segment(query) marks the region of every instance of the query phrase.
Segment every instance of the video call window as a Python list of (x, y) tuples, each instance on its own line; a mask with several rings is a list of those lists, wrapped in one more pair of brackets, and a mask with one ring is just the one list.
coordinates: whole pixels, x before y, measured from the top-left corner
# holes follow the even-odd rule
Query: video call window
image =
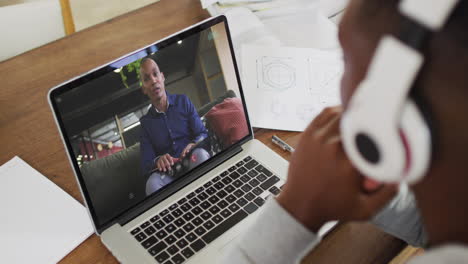
[[(61, 95), (56, 101), (69, 140), (73, 148), (74, 156), (79, 167), (95, 212), (100, 222), (104, 223), (134, 205), (144, 200), (147, 196), (155, 194), (196, 167), (248, 135), (249, 131), (238, 86), (224, 24), (220, 23), (210, 28), (162, 48), (152, 46), (112, 64), (112, 71), (87, 82)], [(161, 159), (173, 161), (169, 167)]]

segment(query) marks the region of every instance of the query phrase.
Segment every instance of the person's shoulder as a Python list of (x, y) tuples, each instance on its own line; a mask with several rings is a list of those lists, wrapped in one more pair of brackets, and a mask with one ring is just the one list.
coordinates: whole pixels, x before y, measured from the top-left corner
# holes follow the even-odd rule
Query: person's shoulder
[(172, 101), (176, 104), (182, 103), (183, 104), (190, 104), (191, 102), (189, 98), (184, 94), (172, 94), (168, 96), (172, 96)]
[(140, 123), (144, 122), (146, 120), (150, 119), (152, 116), (151, 111), (152, 107), (148, 107), (148, 108), (145, 114), (139, 119)]
[(184, 94), (170, 94), (169, 96), (176, 100), (186, 100), (189, 98)]

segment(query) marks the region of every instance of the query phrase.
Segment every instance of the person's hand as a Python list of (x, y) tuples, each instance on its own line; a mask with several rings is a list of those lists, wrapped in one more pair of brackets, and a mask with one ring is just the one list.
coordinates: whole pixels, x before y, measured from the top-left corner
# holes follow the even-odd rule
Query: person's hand
[(181, 154), (181, 158), (184, 158), (191, 150), (195, 145), (194, 143), (189, 143), (184, 149)]
[(175, 160), (174, 159), (170, 154), (165, 154), (161, 156), (160, 156), (156, 163), (156, 168), (160, 171), (165, 172), (172, 169), (171, 166), (174, 165)]
[(292, 215), (315, 233), (326, 222), (332, 220), (362, 220), (370, 218), (396, 194), (397, 186), (377, 183), (364, 178), (353, 166), (345, 154), (341, 143), (339, 125), (342, 112), (342, 107), (326, 108), (308, 127), (301, 136), (298, 146), (292, 156), (290, 162), (287, 181), (282, 192), (278, 198), (278, 202)]

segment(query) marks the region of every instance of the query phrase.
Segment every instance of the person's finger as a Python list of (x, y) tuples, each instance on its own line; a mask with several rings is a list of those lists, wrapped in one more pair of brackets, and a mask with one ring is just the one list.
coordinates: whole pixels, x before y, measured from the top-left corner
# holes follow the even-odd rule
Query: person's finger
[(166, 153), (164, 161), (165, 163), (165, 171), (169, 170), (171, 165), (171, 160), (169, 155), (167, 154)]
[(313, 121), (314, 125), (320, 126), (322, 124), (331, 116), (334, 111), (334, 108), (332, 107), (326, 107), (319, 113)]
[(374, 192), (370, 194), (364, 194), (364, 193), (360, 195), (359, 200), (361, 207), (364, 211), (362, 212), (367, 215), (371, 215), (381, 208), (391, 200), (396, 194), (398, 190), (398, 185), (389, 184), (387, 185), (383, 185), (380, 190)]
[(165, 164), (164, 157), (165, 156), (161, 157), (159, 161), (160, 167), (160, 171), (164, 172), (165, 170)]
[(339, 145), (340, 151), (337, 151), (339, 157), (342, 159), (346, 160), (346, 166), (348, 171), (354, 171), (355, 173), (358, 177), (358, 182), (356, 182), (360, 187), (361, 190), (366, 194), (370, 194), (378, 191), (385, 185), (381, 182), (379, 182), (368, 177), (363, 175), (352, 163), (349, 159), (344, 150), (342, 140), (341, 142), (341, 138), (338, 134), (338, 136), (333, 136), (329, 139), (328, 139), (327, 143), (330, 144), (338, 143)]
[(160, 162), (161, 167), (161, 171), (163, 171), (164, 173), (166, 166), (166, 158), (164, 154), (163, 156), (161, 156), (159, 160)]
[(156, 166), (157, 164), (157, 169), (160, 171), (162, 171), (161, 158), (161, 156), (158, 160)]
[(333, 107), (327, 107), (312, 121), (312, 125), (315, 127), (321, 127), (328, 123), (330, 120), (338, 114), (342, 112), (342, 107), (340, 106), (337, 106)]
[(163, 172), (167, 171), (166, 170), (166, 159), (164, 155), (162, 158), (161, 156), (161, 167)]
[(323, 133), (323, 138), (326, 140), (330, 138), (335, 137), (340, 135), (340, 128), (339, 130), (340, 125), (341, 115), (337, 115), (335, 116), (329, 120), (327, 124), (324, 124), (324, 126), (321, 130), (320, 132)]

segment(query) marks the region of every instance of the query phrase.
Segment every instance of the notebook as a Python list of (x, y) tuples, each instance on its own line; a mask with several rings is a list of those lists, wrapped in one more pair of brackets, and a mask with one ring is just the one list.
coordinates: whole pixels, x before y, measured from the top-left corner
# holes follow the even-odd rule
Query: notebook
[(0, 263), (36, 263), (41, 264), (56, 263), (92, 234), (93, 229), (85, 208), (68, 194), (44, 176), (30, 166), (19, 157), (15, 157), (0, 167), (0, 205), (3, 215), (0, 219), (0, 246), (2, 250), (0, 257)]

